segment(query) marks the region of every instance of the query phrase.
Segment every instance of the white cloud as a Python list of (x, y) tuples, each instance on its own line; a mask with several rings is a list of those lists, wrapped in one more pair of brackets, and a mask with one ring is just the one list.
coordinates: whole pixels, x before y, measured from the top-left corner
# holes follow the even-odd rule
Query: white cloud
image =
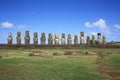
[(106, 21), (103, 19), (101, 18), (97, 21), (92, 23), (88, 22), (85, 23), (85, 26), (89, 28), (97, 28), (103, 31), (105, 31), (103, 32), (109, 35), (111, 34), (111, 32), (106, 24)]
[(12, 23), (7, 21), (5, 22), (0, 23), (0, 27), (2, 28), (11, 29), (11, 28), (18, 29), (24, 29), (29, 28), (25, 25), (18, 25), (16, 26)]
[(86, 22), (85, 25), (87, 27), (92, 27), (92, 25), (88, 22)]
[(120, 25), (116, 24), (114, 26), (115, 28), (120, 30)]
[(13, 28), (14, 27), (13, 23), (11, 23), (7, 21), (8, 22), (4, 22), (0, 24), (1, 27), (4, 28)]
[(26, 29), (28, 27), (25, 25), (20, 25), (16, 28), (21, 29)]

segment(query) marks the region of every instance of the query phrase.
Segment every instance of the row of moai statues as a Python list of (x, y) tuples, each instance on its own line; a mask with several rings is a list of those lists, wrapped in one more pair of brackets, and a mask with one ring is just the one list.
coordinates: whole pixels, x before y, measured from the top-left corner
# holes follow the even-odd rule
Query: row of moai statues
[[(49, 33), (48, 38), (48, 45), (53, 45), (53, 41), (55, 42), (54, 43), (55, 45), (59, 45), (59, 38), (58, 34), (55, 34), (55, 36), (54, 40), (53, 40), (53, 36), (52, 33)], [(29, 45), (30, 43), (30, 34), (28, 30), (27, 32), (26, 30), (24, 39), (25, 41), (25, 45)], [(87, 35), (86, 44), (96, 44), (95, 37), (96, 36), (92, 35), (92, 39), (91, 40), (89, 35), (88, 37)], [(105, 44), (106, 44), (106, 39), (104, 35), (101, 42), (101, 33), (96, 34), (98, 35), (98, 41), (97, 39), (98, 44), (102, 44), (100, 43)], [(41, 33), (41, 39), (40, 37), (41, 43), (41, 45), (45, 45), (46, 44), (46, 40), (45, 33)], [(35, 32), (34, 33), (33, 41), (34, 45), (38, 45), (38, 34), (39, 33)], [(21, 36), (21, 32), (17, 32), (17, 38), (16, 36), (17, 45), (21, 45), (21, 38), (22, 40)], [(12, 45), (12, 39), (13, 41), (12, 34), (13, 33), (9, 33), (8, 35), (7, 42), (8, 40), (8, 45)], [(66, 44), (66, 40), (64, 32), (63, 34), (62, 32), (61, 45), (65, 45)], [(68, 34), (67, 43), (67, 45), (72, 45), (72, 39), (71, 34)], [(81, 34), (80, 39), (80, 44), (85, 44), (84, 41), (84, 32), (79, 33)], [(74, 37), (74, 44), (77, 45), (78, 43), (78, 37), (76, 34)]]
[(88, 43), (86, 44), (94, 44), (92, 45), (99, 44), (104, 44), (102, 45), (106, 44), (106, 40), (105, 36), (102, 36), (102, 42), (101, 39), (101, 33), (98, 33), (97, 36), (98, 36), (97, 40), (98, 38), (97, 42), (95, 39), (95, 35), (92, 35), (92, 39), (90, 39), (90, 36), (87, 36), (86, 42)]

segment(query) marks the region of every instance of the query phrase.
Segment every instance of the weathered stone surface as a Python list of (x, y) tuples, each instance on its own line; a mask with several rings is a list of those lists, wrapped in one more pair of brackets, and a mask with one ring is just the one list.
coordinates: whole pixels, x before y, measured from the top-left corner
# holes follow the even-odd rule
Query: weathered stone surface
[(16, 36), (17, 45), (21, 45), (21, 32), (17, 32), (17, 38)]
[(68, 34), (67, 44), (70, 45), (72, 44), (72, 39), (71, 34)]
[(8, 38), (7, 39), (8, 45), (10, 45), (11, 47), (12, 43), (12, 39), (13, 41), (12, 34), (10, 31), (8, 34)]
[(25, 34), (25, 38), (24, 36), (25, 41), (25, 45), (29, 45), (30, 44), (30, 40), (29, 31), (26, 31)]
[(55, 45), (59, 45), (59, 39), (58, 34), (55, 34), (55, 40), (54, 38)]
[(34, 41), (34, 45), (38, 45), (38, 33), (36, 32), (34, 32), (34, 36), (33, 41)]
[(80, 32), (81, 36), (80, 37), (80, 44), (84, 44), (84, 32)]
[(63, 32), (62, 35), (61, 44), (64, 45), (66, 44), (65, 34)]
[(92, 44), (95, 45), (96, 44), (95, 41), (95, 37), (96, 36), (92, 35)]
[(41, 44), (44, 45), (46, 44), (46, 39), (44, 31), (42, 34), (41, 32)]
[(96, 34), (98, 35), (98, 44), (101, 44), (101, 33)]
[(89, 46), (90, 43), (90, 36), (87, 36), (87, 37), (86, 41)]
[(52, 33), (49, 33), (48, 37), (49, 35), (48, 40), (48, 45), (53, 45), (53, 40)]
[(106, 44), (106, 40), (105, 36), (102, 36), (102, 43), (103, 45)]
[(76, 34), (74, 37), (74, 43), (75, 45), (78, 44), (78, 36)]

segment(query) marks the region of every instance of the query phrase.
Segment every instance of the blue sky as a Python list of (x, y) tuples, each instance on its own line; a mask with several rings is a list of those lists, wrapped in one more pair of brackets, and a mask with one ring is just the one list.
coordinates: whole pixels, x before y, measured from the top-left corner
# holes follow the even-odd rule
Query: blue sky
[(101, 32), (102, 35), (106, 36), (106, 39), (108, 42), (113, 41), (120, 41), (120, 0), (0, 0), (0, 43), (7, 43), (7, 37), (9, 32), (12, 32), (13, 36), (13, 43), (16, 43), (16, 35), (17, 31), (20, 31), (21, 32), (22, 42), (23, 44), (24, 42), (25, 31), (28, 30), (30, 31), (31, 41), (32, 44), (33, 42), (33, 34), (34, 32), (38, 32), (39, 42), (40, 44), (40, 40), (41, 32), (45, 32), (46, 34), (46, 38), (48, 38), (48, 33), (57, 34), (58, 34), (61, 39), (61, 34), (64, 33), (66, 34), (66, 38), (69, 33), (72, 34), (72, 38), (74, 38), (74, 35), (76, 35), (80, 36), (80, 32), (83, 31), (85, 32), (85, 40), (87, 35), (91, 36), (93, 33), (96, 37), (96, 33)]

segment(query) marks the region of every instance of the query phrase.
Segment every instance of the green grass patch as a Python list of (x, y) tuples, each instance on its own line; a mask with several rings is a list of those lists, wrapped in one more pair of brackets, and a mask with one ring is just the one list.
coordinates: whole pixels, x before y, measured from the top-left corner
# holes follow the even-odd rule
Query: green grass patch
[[(101, 52), (107, 53), (110, 52), (113, 53), (110, 55), (108, 55), (108, 59), (107, 62), (116, 69), (119, 70), (120, 65), (118, 64), (120, 60), (119, 54), (113, 55), (115, 53), (116, 53), (120, 52), (120, 50), (118, 49), (105, 49), (91, 48), (85, 49), (81, 48), (83, 49), (28, 49), (22, 50), (24, 49), (16, 50), (10, 50), (0, 49), (0, 56), (2, 56), (0, 59), (0, 80), (104, 80), (104, 76), (100, 74), (100, 73), (96, 71), (97, 64), (95, 64), (97, 57), (96, 53)], [(63, 54), (67, 51), (72, 51), (73, 53), (73, 55), (65, 55)], [(29, 54), (31, 53), (38, 54), (42, 54), (39, 56), (34, 56), (30, 57)], [(54, 56), (53, 53), (57, 53), (56, 52), (60, 55), (56, 56)], [(87, 52), (91, 55), (84, 55), (85, 52)], [(48, 56), (53, 56), (50, 58), (48, 58)], [(82, 55), (78, 55), (79, 54), (84, 54)], [(75, 53), (76, 55), (74, 55)]]
[(107, 60), (108, 63), (111, 68), (115, 70), (120, 70), (120, 54), (112, 54), (114, 55), (110, 55)]

